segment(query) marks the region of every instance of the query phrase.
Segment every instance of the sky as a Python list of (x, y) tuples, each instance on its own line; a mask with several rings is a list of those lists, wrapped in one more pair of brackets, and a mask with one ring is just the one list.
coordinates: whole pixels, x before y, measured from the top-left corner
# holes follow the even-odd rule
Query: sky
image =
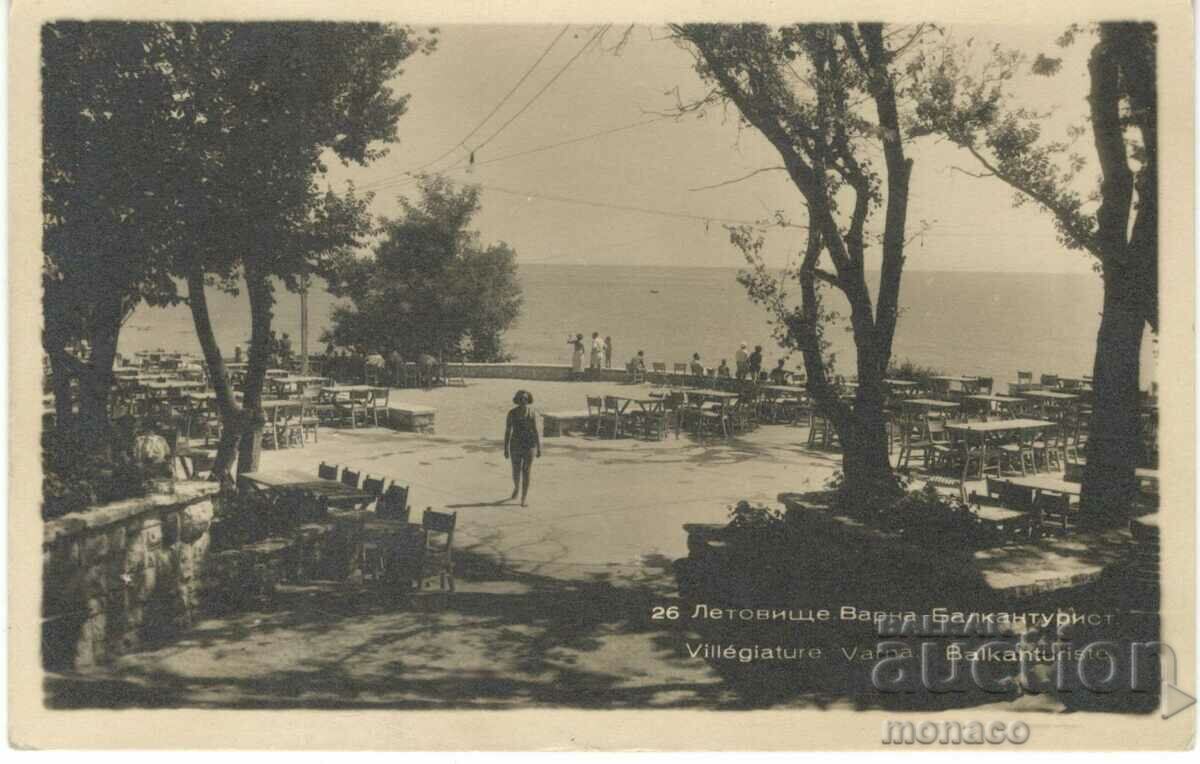
[[(623, 30), (617, 25), (598, 43), (584, 49), (595, 28), (588, 26), (501, 26), (442, 26), (436, 52), (409, 58), (393, 87), (411, 98), (398, 127), (400, 142), (368, 168), (332, 166), (329, 177), (336, 185), (346, 180), (376, 193), (373, 212), (395, 216), (398, 195), (414, 196), (413, 171), (444, 172), (451, 180), (481, 185), (483, 207), (475, 222), (484, 242), (507, 241), (518, 253), (518, 264), (675, 265), (740, 268), (745, 262), (719, 221), (758, 221), (779, 210), (798, 225), (806, 222), (798, 192), (782, 172), (766, 171), (740, 182), (705, 189), (781, 163), (777, 154), (755, 129), (740, 126), (733, 106), (675, 120), (658, 116), (708, 91), (693, 68), (692, 54), (672, 41), (664, 28), (636, 27), (619, 51), (613, 50)], [(1011, 191), (997, 180), (972, 178), (952, 168), (977, 169), (971, 157), (947, 143), (923, 138), (907, 147), (914, 164), (909, 214), (910, 234), (926, 223), (926, 233), (908, 246), (906, 269), (1086, 274), (1092, 268), (1091, 258), (1058, 245), (1049, 216), (1031, 205), (1013, 208)], [(1055, 78), (1024, 77), (1018, 85), (1023, 104), (1053, 111), (1055, 128), (1081, 122), (1086, 110), (1086, 40), (1062, 51), (1053, 45), (1062, 27), (993, 27), (948, 27), (955, 39), (973, 38), (976, 48), (991, 43), (1065, 57), (1063, 70)], [(804, 230), (775, 228), (767, 232), (767, 263), (784, 266), (803, 244)], [(670, 214), (651, 214), (626, 209), (636, 207)], [(526, 154), (522, 153), (565, 142), (570, 144)], [(467, 165), (468, 149), (474, 149), (474, 167)], [(1095, 152), (1086, 144), (1078, 149), (1086, 156)], [(502, 99), (529, 72), (508, 100)]]

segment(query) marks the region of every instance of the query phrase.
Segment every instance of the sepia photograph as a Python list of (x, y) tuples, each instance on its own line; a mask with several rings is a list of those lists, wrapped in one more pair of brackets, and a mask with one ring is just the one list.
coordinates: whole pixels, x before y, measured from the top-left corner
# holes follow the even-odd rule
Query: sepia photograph
[[(34, 275), (14, 284), (9, 321), (27, 339), (14, 373), (12, 452), (22, 451), (9, 519), (33, 577), (9, 576), (36, 611), (10, 617), (31, 634), (29, 706), (62, 724), (96, 711), (130, 723), (147, 712), (390, 712), (417, 725), (425, 712), (628, 712), (644, 725), (611, 747), (720, 748), (703, 732), (664, 731), (659, 711), (700, 712), (728, 731), (764, 712), (786, 712), (791, 748), (1095, 747), (1094, 727), (1146, 731), (1107, 747), (1184, 748), (1195, 729), (1191, 8), (1167, 2), (1035, 17), (759, 18), (517, 18), (395, 9), (342, 16), (200, 17), (194, 3), (138, 15), (59, 12), (25, 24), (22, 82), (30, 97), (26, 196), (29, 242), (10, 257)], [(516, 733), (476, 741), (393, 738), (395, 747), (523, 748)], [(832, 715), (865, 723), (865, 732), (802, 741)], [(1166, 43), (1184, 65), (1168, 91)]]

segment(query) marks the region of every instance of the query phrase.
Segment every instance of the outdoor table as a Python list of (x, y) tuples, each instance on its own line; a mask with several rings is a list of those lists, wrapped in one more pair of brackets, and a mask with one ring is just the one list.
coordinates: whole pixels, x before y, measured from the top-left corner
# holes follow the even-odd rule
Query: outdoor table
[(1078, 395), (1069, 393), (1047, 390), (1024, 390), (1019, 393), (1020, 397), (1033, 398), (1049, 401), (1073, 401), (1078, 399)]
[(964, 383), (972, 383), (978, 381), (978, 377), (974, 376), (954, 375), (941, 375), (937, 376), (932, 376), (931, 379), (946, 382), (950, 382), (954, 381)]
[(884, 379), (886, 385), (893, 387), (915, 387), (918, 383), (912, 380), (894, 379)]
[(1081, 483), (1069, 481), (1059, 474), (1044, 474), (1007, 478), (1012, 485), (1042, 491), (1079, 496), (1081, 492)]
[(948, 411), (957, 410), (961, 405), (957, 402), (940, 400), (938, 399), (916, 398), (910, 399), (903, 399), (899, 402), (902, 408), (910, 408), (925, 412), (932, 410)]
[(651, 417), (662, 413), (664, 403), (661, 398), (649, 397), (642, 398), (619, 395), (609, 395), (605, 397), (614, 399), (618, 402), (617, 413), (618, 418), (626, 416), (629, 407), (636, 403), (639, 409), (635, 412), (646, 417)]
[[(981, 452), (979, 463), (981, 472), (986, 460), (989, 436), (1028, 431), (1038, 431), (1054, 424), (1054, 422), (1034, 419), (1019, 418), (1006, 420), (997, 420), (985, 422), (967, 422), (947, 423), (945, 427), (947, 431), (963, 434), (965, 445), (969, 448), (971, 436), (978, 436)], [(970, 460), (964, 457), (962, 480), (967, 481), (967, 472)]]
[(291, 489), (306, 491), (328, 499), (331, 507), (358, 507), (376, 499), (376, 495), (346, 485), (336, 480), (322, 479), (309, 472), (297, 469), (247, 472), (238, 476), (239, 484), (246, 489), (270, 493)]
[(1026, 402), (1024, 398), (993, 394), (993, 395), (976, 394), (964, 396), (964, 401), (970, 401), (981, 404), (980, 408), (986, 411), (992, 410), (993, 406), (1003, 412), (1007, 412)]
[(684, 391), (690, 397), (696, 397), (702, 400), (713, 401), (723, 403), (730, 402), (739, 398), (741, 394), (734, 392), (711, 390), (702, 390), (688, 389)]

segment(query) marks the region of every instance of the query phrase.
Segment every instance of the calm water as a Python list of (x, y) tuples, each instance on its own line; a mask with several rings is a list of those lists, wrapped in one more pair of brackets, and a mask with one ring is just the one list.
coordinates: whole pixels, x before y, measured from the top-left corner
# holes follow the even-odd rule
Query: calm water
[[(526, 300), (520, 321), (507, 335), (507, 346), (519, 361), (569, 364), (568, 333), (612, 335), (615, 348), (614, 366), (642, 348), (650, 360), (681, 363), (698, 351), (707, 365), (715, 366), (722, 357), (731, 360), (740, 342), (763, 345), (768, 364), (782, 352), (773, 341), (765, 309), (751, 303), (735, 279), (736, 269), (531, 265), (519, 269)], [(894, 345), (894, 357), (954, 372), (995, 376), (999, 380), (1014, 380), (1017, 369), (1073, 375), (1091, 373), (1103, 288), (1095, 274), (1073, 275), (906, 272), (901, 291), (902, 312)], [(165, 309), (141, 308), (127, 323), (121, 338), (122, 353), (161, 347), (199, 352), (188, 309), (180, 307)], [(209, 299), (219, 343), (228, 357), (238, 343), (245, 349), (249, 332), (249, 309), (245, 293), (232, 297), (209, 290)], [(288, 332), (299, 347), (299, 297), (282, 291), (274, 322), (279, 332)], [(315, 339), (327, 325), (335, 299), (316, 289), (310, 295), (310, 324)], [(851, 335), (841, 327), (828, 331), (843, 374), (854, 374)], [(1148, 336), (1143, 353), (1144, 380), (1152, 377), (1153, 345)], [(787, 363), (789, 367), (801, 365), (798, 354)]]

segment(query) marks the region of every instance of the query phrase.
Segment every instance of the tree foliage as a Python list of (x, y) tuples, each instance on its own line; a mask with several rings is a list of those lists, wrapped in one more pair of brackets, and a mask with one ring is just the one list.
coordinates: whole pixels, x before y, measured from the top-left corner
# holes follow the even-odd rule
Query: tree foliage
[[(887, 28), (880, 24), (798, 24), (777, 28), (756, 24), (688, 24), (674, 26), (676, 37), (695, 53), (699, 75), (716, 86), (712, 99), (733, 102), (745, 122), (757, 129), (778, 153), (807, 210), (809, 233), (797, 267), (785, 275), (799, 284), (799, 303), (789, 302), (786, 286), (766, 270), (760, 256), (762, 241), (747, 229), (733, 230), (732, 239), (754, 266), (743, 278), (753, 298), (769, 306), (781, 328), (777, 335), (803, 352), (810, 394), (831, 418), (842, 440), (847, 485), (858, 491), (896, 493), (886, 449), (883, 415), (884, 382), (896, 326), (901, 273), (903, 267), (911, 159), (906, 156), (899, 101), (905, 72), (901, 65), (908, 48), (926, 32), (923, 26)], [(818, 285), (840, 292), (849, 306), (848, 323), (854, 337), (859, 385), (853, 407), (840, 399), (831, 379), (824, 330), (836, 314), (826, 309)], [(880, 280), (874, 297), (865, 279), (867, 251), (878, 244), (881, 254)], [(882, 234), (876, 241), (867, 226), (882, 211)], [(883, 157), (881, 170), (874, 157)]]
[[(1145, 326), (1158, 330), (1158, 234), (1156, 29), (1152, 23), (1108, 22), (1090, 26), (1072, 25), (1058, 40), (1064, 48), (1085, 36), (1095, 37), (1088, 61), (1088, 119), (1097, 166), (1087, 185), (1088, 160), (1071, 145), (1089, 131), (1072, 126), (1064, 140), (1045, 137), (1045, 116), (1012, 105), (1011, 82), (1026, 59), (1021, 54), (994, 49), (978, 73), (969, 70), (966, 45), (948, 44), (916, 60), (914, 93), (920, 104), (913, 132), (942, 135), (969, 152), (981, 168), (979, 175), (997, 178), (1015, 190), (1017, 203), (1031, 200), (1052, 215), (1063, 245), (1093, 254), (1104, 281), (1104, 301), (1093, 369), (1094, 398), (1081, 499), (1090, 516), (1121, 517), (1134, 502), (1140, 438), (1140, 353)], [(1060, 70), (1057, 61), (1040, 53), (1031, 66), (1035, 75), (1052, 76)]]
[(367, 257), (342, 256), (332, 272), (330, 290), (351, 302), (335, 309), (332, 326), (324, 339), (343, 346), (360, 347), (380, 353), (398, 352), (407, 359), (423, 354), (465, 358), (478, 361), (504, 361), (503, 333), (517, 318), (521, 304), (521, 289), (516, 278), (516, 253), (504, 242), (482, 246), (477, 232), (468, 228), (480, 207), (478, 188), (468, 186), (458, 189), (442, 178), (426, 178), (421, 181), (419, 202), (400, 199), (404, 211), (398, 219), (383, 221), (382, 237)]
[[(184, 279), (206, 360), (217, 379), (218, 397), (230, 437), (245, 429), (231, 392), (221, 383), (221, 354), (213, 336), (203, 293), (206, 283), (234, 290), (243, 279), (249, 292), (253, 324), (246, 406), (252, 431), (267, 357), (266, 347), (273, 303), (272, 276), (294, 289), (304, 274), (320, 271), (335, 252), (359, 244), (370, 229), (364, 199), (318, 186), (329, 159), (363, 164), (378, 158), (397, 137), (397, 121), (407, 108), (407, 97), (391, 89), (403, 61), (416, 52), (432, 50), (433, 41), (401, 26), (368, 23), (199, 23), (60, 22), (44, 27), (45, 167), (47, 322), (65, 312), (57, 307), (88, 293), (120, 296), (126, 313), (143, 300), (155, 305), (180, 299), (173, 276)], [(123, 312), (107, 309), (101, 318), (114, 347)], [(99, 358), (102, 375), (111, 376), (111, 359)], [(228, 439), (222, 441), (222, 455), (229, 456)]]

